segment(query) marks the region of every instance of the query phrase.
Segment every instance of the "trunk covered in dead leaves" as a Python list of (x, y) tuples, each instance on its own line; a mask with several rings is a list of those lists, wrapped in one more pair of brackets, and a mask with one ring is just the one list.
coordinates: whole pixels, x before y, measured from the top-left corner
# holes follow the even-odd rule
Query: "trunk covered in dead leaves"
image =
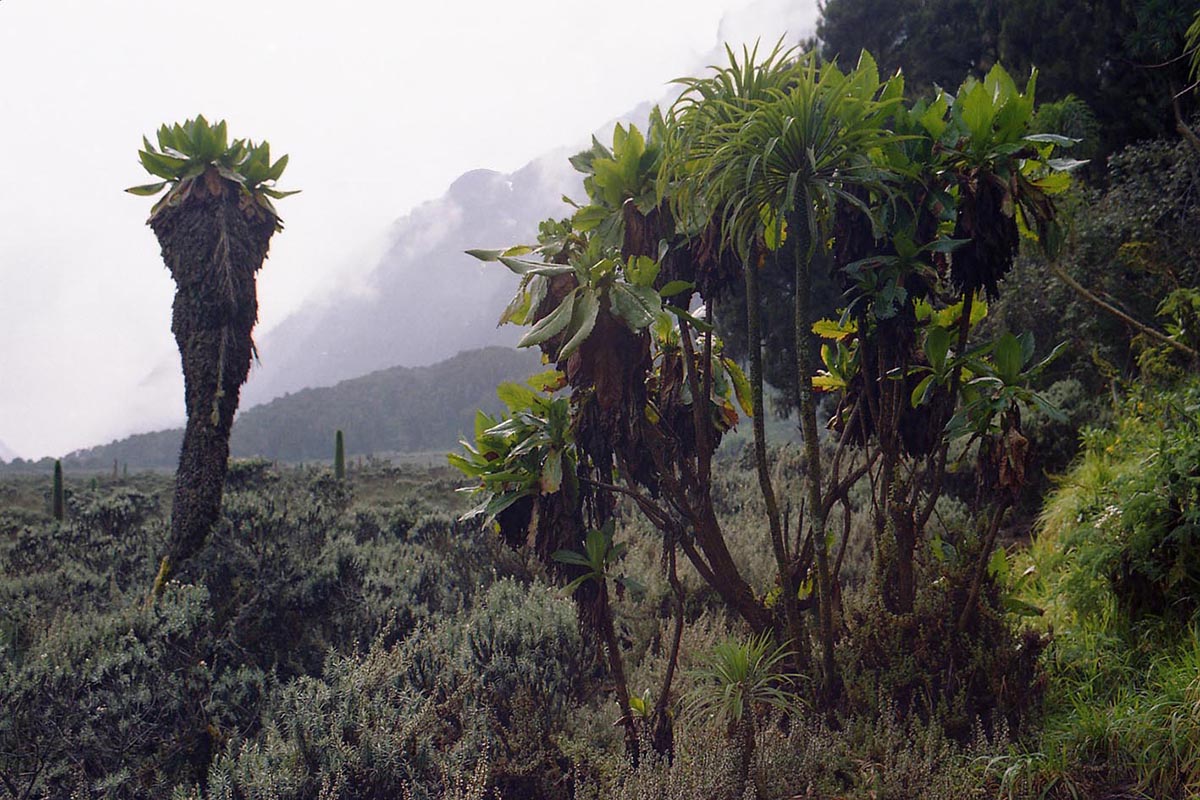
[(247, 207), (238, 188), (223, 180), (200, 179), (173, 205), (165, 204), (148, 221), (161, 245), (163, 259), (177, 285), (171, 326), (181, 355), (185, 384), (187, 421), (177, 474), (168, 545), (153, 592), (156, 597), (180, 565), (200, 549), (219, 515), (229, 449), (229, 437), (242, 385), (247, 377), (253, 352), (252, 329), (257, 319), (256, 274), (262, 265), (278, 220), (256, 205)]

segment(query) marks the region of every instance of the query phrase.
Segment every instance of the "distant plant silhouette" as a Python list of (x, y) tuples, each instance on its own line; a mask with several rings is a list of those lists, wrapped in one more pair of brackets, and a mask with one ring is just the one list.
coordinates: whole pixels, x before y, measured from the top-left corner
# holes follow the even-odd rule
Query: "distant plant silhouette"
[(63, 473), (61, 460), (56, 460), (54, 464), (52, 495), (52, 513), (55, 520), (62, 522), (64, 518), (64, 504)]
[(344, 440), (343, 430), (336, 430), (335, 439), (334, 472), (337, 479), (342, 481), (345, 477), (345, 463)]

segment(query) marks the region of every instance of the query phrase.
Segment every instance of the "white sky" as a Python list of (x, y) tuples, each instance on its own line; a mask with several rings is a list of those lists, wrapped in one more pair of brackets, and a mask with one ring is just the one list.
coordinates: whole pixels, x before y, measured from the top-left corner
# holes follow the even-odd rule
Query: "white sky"
[(456, 176), (478, 166), (509, 172), (552, 148), (584, 142), (590, 131), (645, 100), (662, 96), (670, 79), (701, 70), (719, 39), (777, 38), (792, 19), (792, 38), (811, 32), (816, 0), (517, 0), (412, 2), (268, 0), (0, 0), (0, 441), (26, 459), (56, 454), (182, 421), (182, 379), (175, 381), (179, 398), (164, 399), (151, 372), (178, 361), (169, 325), (173, 286), (145, 220), (153, 200), (123, 194), (124, 187), (150, 181), (135, 159), (142, 135), (197, 114), (228, 120), (231, 136), (271, 141), (273, 155), (291, 154), (281, 187), (304, 190), (278, 205), (288, 228), (274, 239), (259, 285), (261, 334), (315, 293), (335, 287), (369, 264), (375, 243), (393, 220), (424, 200), (440, 196)]

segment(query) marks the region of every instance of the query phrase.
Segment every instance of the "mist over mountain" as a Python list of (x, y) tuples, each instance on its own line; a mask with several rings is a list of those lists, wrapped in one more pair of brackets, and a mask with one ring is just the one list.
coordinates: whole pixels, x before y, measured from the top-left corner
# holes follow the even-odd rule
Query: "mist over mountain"
[(263, 363), (255, 367), (241, 397), (244, 408), (305, 387), (325, 386), (379, 369), (430, 364), (464, 350), (493, 345), (513, 345), (520, 336), (515, 327), (496, 328), (496, 320), (516, 289), (517, 277), (499, 265), (482, 263), (462, 252), (472, 247), (492, 247), (535, 241), (538, 223), (549, 216), (567, 216), (570, 208), (561, 201), (563, 194), (582, 197), (581, 176), (569, 167), (566, 150), (547, 155), (510, 174), (480, 169), (460, 175), (441, 198), (423, 204), (395, 223), (389, 235), (387, 250), (367, 277), (365, 290), (338, 292), (321, 302), (309, 303), (261, 338), (258, 344)]
[(0, 462), (7, 462), (12, 460), (17, 457), (17, 454), (2, 441), (0, 441)]
[[(521, 381), (540, 369), (537, 351), (494, 347), (463, 352), (434, 365), (412, 368), (398, 367), (377, 371), (328, 387), (304, 389), (240, 413), (235, 422), (231, 439), (231, 456), (239, 458), (258, 457), (289, 462), (331, 459), (335, 430), (344, 430), (347, 455), (424, 452), (453, 449), (457, 440), (472, 430), (476, 409), (499, 411), (495, 388), (503, 381)], [(107, 470), (115, 462), (137, 469), (172, 469), (177, 465), (183, 430), (178, 428), (131, 436), (105, 445), (74, 452), (63, 460), (71, 468)]]

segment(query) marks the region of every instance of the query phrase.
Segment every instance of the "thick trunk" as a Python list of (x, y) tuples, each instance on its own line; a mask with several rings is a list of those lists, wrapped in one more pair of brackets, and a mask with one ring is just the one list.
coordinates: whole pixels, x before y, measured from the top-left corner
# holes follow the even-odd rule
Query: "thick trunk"
[(187, 421), (177, 474), (169, 542), (152, 594), (157, 597), (173, 573), (201, 547), (219, 515), (228, 458), (228, 444), (241, 386), (247, 377), (253, 352), (252, 330), (257, 318), (255, 273), (261, 268), (276, 222), (274, 218), (240, 209), (238, 191), (221, 180), (197, 185), (178, 205), (165, 207), (149, 221), (162, 247), (162, 255), (177, 285), (171, 326), (180, 352), (185, 382)]
[(731, 733), (735, 741), (734, 751), (735, 756), (732, 792), (730, 800), (740, 800), (744, 797), (750, 777), (755, 745), (755, 724), (752, 709), (745, 709), (742, 718), (734, 723)]

